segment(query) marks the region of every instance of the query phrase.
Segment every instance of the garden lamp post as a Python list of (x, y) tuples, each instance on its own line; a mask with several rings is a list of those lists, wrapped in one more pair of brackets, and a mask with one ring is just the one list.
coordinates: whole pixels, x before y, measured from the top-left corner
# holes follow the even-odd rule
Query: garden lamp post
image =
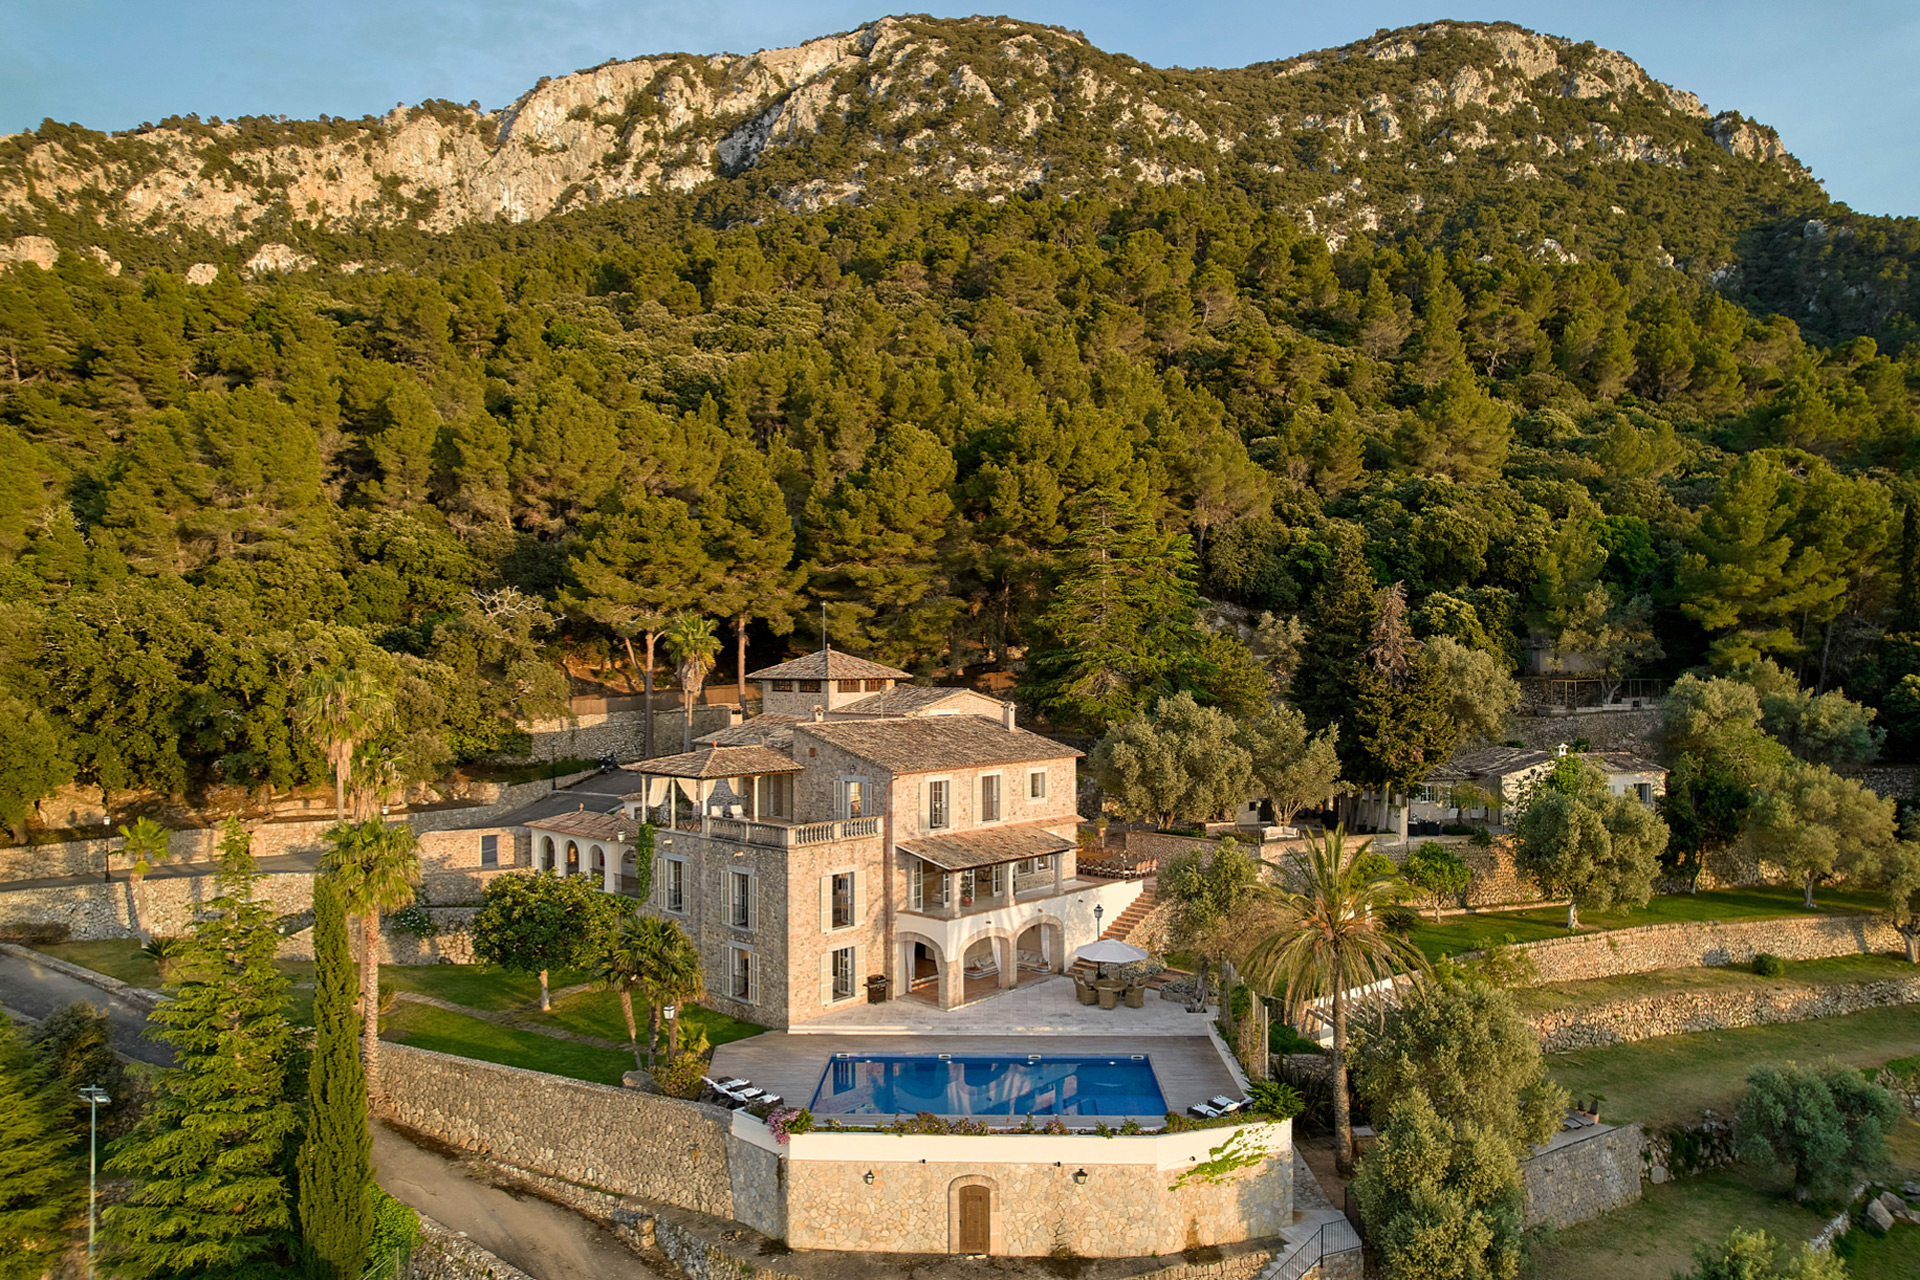
[(89, 1085), (79, 1091), (79, 1098), (90, 1105), (89, 1194), (87, 1276), (92, 1280), (95, 1237), (95, 1206), (97, 1190), (97, 1107), (111, 1102), (110, 1096), (98, 1085)]

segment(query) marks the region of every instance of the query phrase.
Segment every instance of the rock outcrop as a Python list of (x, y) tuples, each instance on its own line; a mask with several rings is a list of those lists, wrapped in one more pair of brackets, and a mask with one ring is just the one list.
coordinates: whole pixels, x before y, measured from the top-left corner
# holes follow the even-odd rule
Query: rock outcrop
[[(1389, 203), (1378, 184), (1342, 175), (1368, 159), (1401, 173), (1450, 164), (1473, 152), (1501, 153), (1501, 172), (1529, 182), (1556, 166), (1625, 163), (1677, 166), (1732, 159), (1796, 167), (1773, 132), (1729, 114), (1711, 118), (1695, 96), (1662, 84), (1621, 54), (1503, 24), (1433, 23), (1351, 45), (1233, 71), (1164, 71), (1097, 50), (1073, 32), (1001, 19), (887, 19), (791, 48), (739, 55), (639, 57), (542, 81), (500, 112), (436, 102), (359, 120), (199, 122), (195, 117), (113, 136), (62, 126), (0, 140), (0, 210), (22, 228), (54, 212), (156, 233), (188, 232), (259, 247), (245, 265), (248, 274), (296, 270), (311, 262), (297, 245), (301, 229), (405, 225), (442, 232), (476, 221), (526, 221), (589, 205), (739, 182), (796, 210), (855, 200), (899, 183), (994, 199), (1036, 187), (1065, 193), (1118, 181), (1157, 184), (1202, 180), (1225, 168), (1290, 174), (1310, 189), (1300, 205), (1330, 239), (1381, 226)], [(0, 258), (50, 265), (26, 235)], [(1354, 61), (1369, 68), (1367, 92), (1352, 90)], [(1295, 159), (1301, 140), (1314, 138), (1319, 158)]]

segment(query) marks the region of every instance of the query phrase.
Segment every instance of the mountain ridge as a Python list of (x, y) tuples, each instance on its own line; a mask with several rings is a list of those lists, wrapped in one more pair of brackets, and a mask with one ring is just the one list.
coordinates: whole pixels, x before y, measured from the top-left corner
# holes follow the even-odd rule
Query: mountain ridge
[[(542, 80), (495, 113), (430, 101), (373, 120), (201, 122), (190, 117), (115, 135), (56, 125), (0, 139), (0, 208), (17, 238), (65, 218), (162, 234), (200, 233), (229, 244), (317, 231), (404, 225), (441, 233), (478, 220), (526, 221), (612, 200), (685, 193), (757, 176), (770, 199), (798, 212), (865, 197), (906, 180), (957, 194), (997, 199), (1030, 190), (1203, 180), (1235, 167), (1295, 176), (1300, 210), (1335, 237), (1375, 229), (1395, 216), (1330, 179), (1346, 160), (1394, 153), (1451, 166), (1467, 151), (1512, 150), (1511, 175), (1534, 178), (1553, 160), (1633, 161), (1672, 166), (1768, 164), (1797, 182), (1809, 177), (1772, 130), (1729, 112), (1711, 115), (1694, 94), (1661, 83), (1625, 55), (1506, 23), (1431, 22), (1237, 69), (1164, 70), (1097, 49), (1077, 33), (1007, 19), (890, 17), (792, 47), (739, 55), (648, 55)], [(1313, 160), (1268, 154), (1317, 135), (1328, 141)]]

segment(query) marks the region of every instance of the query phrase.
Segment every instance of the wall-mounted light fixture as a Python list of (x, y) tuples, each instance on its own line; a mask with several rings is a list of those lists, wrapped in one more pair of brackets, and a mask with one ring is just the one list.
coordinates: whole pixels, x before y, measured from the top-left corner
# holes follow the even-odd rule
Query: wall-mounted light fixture
[(870, 1170), (863, 1175), (862, 1181), (867, 1185), (871, 1186), (875, 1181), (875, 1174)]
[(1073, 1178), (1076, 1185), (1085, 1185), (1088, 1180), (1088, 1173), (1083, 1169), (1079, 1169), (1074, 1173)]

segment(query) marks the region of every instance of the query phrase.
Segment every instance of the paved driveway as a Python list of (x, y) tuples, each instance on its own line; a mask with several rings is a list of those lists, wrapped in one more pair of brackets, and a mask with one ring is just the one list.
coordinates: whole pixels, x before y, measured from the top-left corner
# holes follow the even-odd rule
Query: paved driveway
[(173, 1058), (169, 1046), (145, 1037), (146, 1011), (34, 960), (0, 952), (0, 1004), (38, 1020), (69, 1004), (83, 1001), (105, 1010), (110, 1018), (112, 1047), (125, 1055), (162, 1066), (172, 1066)]
[(474, 1176), (460, 1160), (416, 1145), (401, 1132), (377, 1122), (374, 1129), (373, 1158), (379, 1183), (397, 1199), (541, 1280), (612, 1280), (621, 1276), (657, 1280), (661, 1276), (608, 1231), (585, 1218), (533, 1196), (504, 1190)]

